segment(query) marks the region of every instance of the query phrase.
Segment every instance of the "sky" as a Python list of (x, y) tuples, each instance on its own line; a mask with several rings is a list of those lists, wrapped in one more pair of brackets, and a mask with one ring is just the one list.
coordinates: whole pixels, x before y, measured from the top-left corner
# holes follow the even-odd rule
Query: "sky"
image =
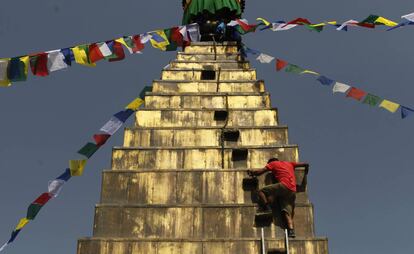
[[(360, 253), (411, 253), (414, 239), (414, 209), (412, 180), (414, 176), (412, 158), (414, 116), (402, 121), (399, 115), (365, 105), (339, 95), (333, 95), (330, 89), (319, 85), (312, 77), (275, 72), (273, 65), (263, 65), (251, 59), (260, 79), (264, 79), (267, 90), (271, 93), (272, 105), (279, 109), (280, 123), (289, 126), (290, 142), (300, 146), (300, 160), (310, 162), (309, 194), (315, 208), (315, 224), (317, 236), (328, 236), (330, 252), (337, 254)], [(76, 65), (45, 78), (29, 76), (28, 80), (0, 90), (0, 241), (7, 241), (18, 220), (25, 215), (28, 205), (41, 193), (47, 190), (48, 181), (58, 176), (67, 166), (67, 162), (112, 115), (137, 96), (142, 88), (160, 77), (161, 69), (175, 57), (176, 52), (161, 52), (148, 46), (142, 55), (127, 56), (124, 61), (113, 63), (101, 62), (95, 69)], [(348, 32), (338, 32), (332, 29), (317, 33), (301, 28), (279, 33), (267, 32), (245, 35), (244, 42), (250, 47), (318, 72), (338, 81), (356, 86), (379, 96), (414, 107), (413, 46), (414, 26), (389, 32), (382, 28), (373, 30), (352, 29)], [(181, 1), (80, 0), (2, 0), (0, 11), (0, 57), (10, 57), (62, 48), (179, 25), (181, 20)], [(77, 238), (92, 235), (94, 205), (99, 202), (102, 169), (110, 169), (111, 147), (122, 145), (123, 132), (118, 132), (88, 163), (84, 176), (73, 179), (64, 188), (60, 196), (48, 203), (35, 220), (27, 226), (16, 241), (4, 253), (49, 253), (76, 254)], [(244, 17), (252, 21), (257, 17), (266, 17), (270, 20), (289, 20), (304, 16), (315, 23), (331, 20), (344, 21), (350, 19), (362, 20), (370, 14), (375, 14), (399, 21), (400, 16), (414, 11), (414, 5), (411, 1), (401, 0), (296, 1), (248, 0)]]

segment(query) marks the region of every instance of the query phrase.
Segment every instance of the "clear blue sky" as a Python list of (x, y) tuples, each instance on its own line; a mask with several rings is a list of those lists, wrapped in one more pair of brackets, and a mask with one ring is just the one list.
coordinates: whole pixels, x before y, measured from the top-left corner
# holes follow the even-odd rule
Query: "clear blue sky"
[[(313, 78), (274, 72), (274, 65), (262, 65), (253, 61), (259, 77), (265, 79), (268, 91), (272, 93), (272, 105), (279, 108), (281, 123), (289, 126), (290, 142), (300, 144), (300, 158), (311, 163), (309, 186), (310, 197), (315, 206), (315, 223), (318, 236), (328, 236), (331, 253), (339, 254), (358, 253), (410, 253), (414, 239), (414, 206), (412, 199), (414, 173), (411, 161), (412, 155), (414, 118), (401, 121), (399, 116), (338, 96), (332, 96), (330, 89), (320, 86)], [(128, 56), (123, 62), (99, 63), (97, 68), (75, 66), (65, 71), (56, 72), (46, 78), (29, 77), (28, 81), (0, 91), (0, 111), (2, 120), (0, 126), (0, 241), (6, 241), (19, 219), (24, 216), (28, 205), (37, 195), (46, 190), (47, 182), (61, 173), (67, 165), (67, 160), (116, 112), (136, 96), (143, 87), (159, 77), (162, 68), (175, 57), (175, 53), (164, 53), (147, 47), (143, 55)], [(413, 40), (414, 26), (394, 31), (352, 29), (347, 33), (329, 29), (319, 34), (302, 28), (280, 33), (267, 32), (247, 35), (244, 42), (251, 47), (322, 73), (339, 81), (357, 86), (376, 95), (400, 102), (408, 106), (414, 106)], [(0, 57), (9, 57), (115, 38), (179, 24), (182, 16), (181, 1), (125, 1), (3, 0), (0, 10)], [(72, 254), (76, 252), (77, 238), (92, 235), (94, 204), (99, 202), (101, 170), (110, 168), (111, 146), (122, 145), (122, 131), (90, 160), (85, 175), (70, 181), (58, 198), (50, 202), (5, 253), (49, 253)], [(253, 21), (257, 17), (263, 16), (275, 20), (305, 17), (315, 22), (330, 20), (344, 21), (352, 18), (361, 20), (370, 14), (382, 15), (398, 21), (400, 16), (414, 11), (412, 1), (398, 0), (301, 1), (247, 0), (246, 18)]]

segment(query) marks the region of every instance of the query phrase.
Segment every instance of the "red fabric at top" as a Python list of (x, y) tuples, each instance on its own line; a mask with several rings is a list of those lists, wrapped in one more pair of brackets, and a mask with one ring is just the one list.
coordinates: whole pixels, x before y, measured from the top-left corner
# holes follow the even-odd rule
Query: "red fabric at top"
[(285, 61), (280, 59), (277, 59), (276, 64), (276, 70), (279, 71), (281, 70), (288, 65), (288, 62)]
[(353, 98), (359, 101), (363, 99), (362, 98), (366, 95), (368, 94), (364, 91), (354, 87), (352, 87), (349, 91), (347, 95), (345, 96)]
[(272, 162), (271, 162), (266, 165), (266, 169), (267, 169), (272, 172), (277, 180), (285, 186), (285, 187), (294, 192), (296, 192), (296, 183), (295, 170), (295, 166), (298, 164), (294, 162), (282, 161), (274, 161)]
[(33, 204), (45, 205), (51, 198), (50, 194), (48, 193), (45, 193), (41, 194), (34, 202), (33, 200)]

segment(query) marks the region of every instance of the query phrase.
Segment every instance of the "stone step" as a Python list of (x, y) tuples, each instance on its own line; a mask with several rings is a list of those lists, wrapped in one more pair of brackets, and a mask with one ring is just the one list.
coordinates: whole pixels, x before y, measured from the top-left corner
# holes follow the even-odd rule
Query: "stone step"
[[(254, 205), (237, 205), (233, 204), (219, 205), (196, 205), (182, 206), (148, 205), (129, 205), (101, 204), (96, 206), (93, 237), (116, 237), (157, 238), (170, 238), (174, 239), (191, 238), (243, 238), (260, 237), (262, 231), (254, 226), (254, 218), (257, 207)], [(297, 204), (295, 210), (295, 231), (298, 237), (314, 237), (313, 218), (313, 206), (310, 204)], [(281, 227), (279, 212), (274, 211), (274, 223), (270, 226), (265, 228), (265, 237), (274, 238), (283, 234), (283, 230)]]
[(167, 69), (162, 71), (161, 78), (163, 80), (198, 80), (229, 80), (236, 81), (249, 80), (249, 81), (257, 79), (256, 70), (252, 69), (245, 70), (237, 69), (224, 69), (220, 71), (216, 70), (191, 69), (190, 69), (175, 69), (171, 69)]
[(250, 63), (247, 61), (225, 60), (221, 60), (211, 61), (213, 60), (205, 61), (185, 61), (183, 60), (179, 61), (175, 60), (177, 61), (172, 61), (170, 64), (170, 68), (181, 69), (216, 69), (216, 70), (220, 68), (223, 69), (250, 69)]
[(299, 161), (298, 149), (298, 145), (280, 145), (278, 146), (247, 146), (241, 149), (217, 148), (200, 147), (196, 148), (174, 148), (154, 147), (150, 148), (136, 147), (114, 147), (112, 154), (112, 169), (117, 170), (125, 169), (132, 170), (147, 168), (157, 169), (161, 170), (168, 169), (218, 169), (241, 168), (262, 168), (270, 157), (277, 157), (281, 160), (290, 161)]
[(271, 145), (279, 145), (288, 144), (288, 130), (286, 126), (274, 126), (270, 127), (261, 127), (239, 128), (225, 129), (217, 128), (207, 128), (203, 127), (197, 128), (159, 128), (155, 129), (151, 128), (126, 128), (124, 136), (124, 147), (150, 147), (157, 146), (170, 147), (211, 146), (213, 147), (222, 146), (222, 140), (225, 147)]
[[(261, 243), (259, 238), (213, 239), (198, 239), (190, 238), (181, 240), (160, 238), (156, 239), (122, 238), (108, 238), (94, 237), (92, 238), (85, 238), (79, 239), (78, 243), (77, 254), (259, 254), (261, 250)], [(327, 238), (300, 238), (298, 237), (289, 241), (291, 254), (328, 254), (328, 242)], [(284, 249), (284, 241), (278, 237), (278, 239), (271, 238), (267, 238), (265, 242), (267, 249)]]
[(215, 127), (228, 127), (251, 126), (278, 126), (277, 113), (277, 109), (250, 109), (246, 108), (242, 109), (231, 109), (227, 111), (220, 109), (165, 109), (161, 110), (155, 109), (147, 109), (143, 108), (136, 112), (136, 116), (135, 127), (200, 127), (204, 126)]
[(194, 54), (207, 53), (226, 54), (233, 53), (237, 53), (238, 51), (237, 45), (226, 45), (218, 43), (214, 44), (206, 45), (199, 45), (193, 44), (189, 46), (185, 47), (184, 51), (185, 53)]
[(246, 81), (186, 81), (175, 81), (153, 80), (153, 92), (172, 93), (200, 93), (223, 92), (229, 93), (244, 92), (265, 92), (264, 82), (260, 80)]
[(180, 61), (193, 61), (212, 60), (210, 61), (219, 60), (236, 60), (238, 61), (243, 60), (242, 56), (238, 53), (221, 54), (207, 53), (197, 53), (197, 54), (181, 52), (177, 52), (177, 57), (176, 59)]
[[(175, 205), (206, 204), (256, 204), (258, 199), (257, 190), (243, 190), (243, 179), (248, 177), (246, 170), (182, 170), (161, 171), (155, 170), (105, 170), (103, 174), (101, 198), (101, 203), (124, 204), (132, 205), (141, 204), (164, 204)], [(306, 191), (307, 177), (306, 173), (304, 169), (296, 169), (297, 190), (296, 203), (309, 203)], [(270, 175), (264, 175), (259, 178), (259, 183), (258, 188), (274, 183), (270, 172)]]
[(249, 93), (241, 93), (237, 95), (228, 95), (221, 93), (197, 95), (193, 94), (181, 94), (177, 95), (154, 93), (146, 93), (145, 100), (145, 108), (150, 109), (164, 109), (175, 108), (198, 109), (212, 109), (241, 108), (249, 108), (253, 109), (255, 108), (262, 109), (271, 107), (270, 97), (268, 93), (255, 94)]

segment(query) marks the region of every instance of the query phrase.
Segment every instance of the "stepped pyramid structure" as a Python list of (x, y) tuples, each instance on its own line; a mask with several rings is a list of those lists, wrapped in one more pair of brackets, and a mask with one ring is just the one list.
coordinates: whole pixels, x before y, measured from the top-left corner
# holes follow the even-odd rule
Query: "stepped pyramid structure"
[[(278, 125), (277, 109), (271, 108), (270, 95), (265, 90), (264, 82), (257, 79), (255, 70), (251, 68), (249, 62), (242, 59), (234, 42), (215, 43), (211, 42), (198, 42), (186, 47), (184, 52), (179, 52), (176, 59), (162, 73), (161, 80), (153, 81), (153, 91), (146, 93), (145, 106), (137, 112), (134, 126), (125, 130), (123, 146), (113, 148), (112, 169), (103, 171), (102, 191), (100, 203), (96, 207), (92, 238), (81, 238), (78, 243), (78, 254), (234, 254), (261, 254), (261, 229), (255, 226), (256, 196), (254, 192), (243, 190), (242, 183), (248, 169), (262, 168), (270, 157), (277, 157), (282, 160), (298, 161), (298, 146), (289, 144), (287, 127)], [(295, 211), (296, 239), (291, 239), (289, 249), (291, 254), (328, 254), (327, 238), (315, 238), (313, 208), (307, 197), (307, 171), (297, 170), (298, 191)], [(265, 228), (265, 242), (267, 253), (285, 253), (283, 226), (276, 213), (273, 225)], [(258, 179), (260, 187), (269, 179), (264, 176)]]

